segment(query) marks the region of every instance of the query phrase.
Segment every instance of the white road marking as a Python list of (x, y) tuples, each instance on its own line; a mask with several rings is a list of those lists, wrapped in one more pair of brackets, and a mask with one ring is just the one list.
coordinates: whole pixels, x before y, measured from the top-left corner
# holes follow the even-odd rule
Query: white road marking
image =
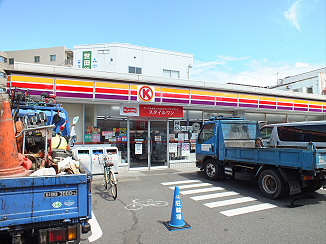
[(253, 201), (257, 200), (255, 198), (247, 197), (242, 197), (240, 198), (232, 199), (220, 201), (207, 203), (205, 204), (204, 205), (210, 208), (213, 208), (218, 207), (231, 205), (236, 204), (247, 202)]
[[(226, 190), (222, 187), (211, 187), (194, 189), (186, 190), (184, 189), (211, 186), (213, 185), (209, 183), (204, 183), (200, 180), (185, 180), (183, 181), (179, 181), (167, 182), (161, 183), (162, 185), (171, 186), (170, 189), (174, 190), (177, 184), (181, 190), (180, 189), (180, 194), (185, 195), (210, 192)], [(245, 207), (241, 207), (233, 209), (222, 211), (220, 213), (229, 217), (244, 214), (258, 211), (265, 210), (277, 207), (278, 206), (268, 203), (261, 203), (263, 204), (258, 204), (250, 206)], [(240, 197), (236, 198), (212, 202), (202, 204), (210, 208), (214, 208), (226, 206), (239, 204), (249, 202), (257, 201), (257, 199), (250, 197)], [(224, 191), (226, 192), (221, 192), (203, 195), (199, 195), (191, 197), (189, 197), (193, 200), (197, 201), (217, 198), (221, 198), (231, 196), (235, 196), (241, 194), (233, 191)], [(188, 184), (190, 183), (196, 183), (194, 184)]]
[(192, 199), (196, 201), (200, 200), (204, 200), (208, 199), (217, 198), (228, 196), (238, 195), (239, 193), (231, 191), (227, 191), (229, 192), (213, 193), (215, 194), (202, 195), (193, 197), (189, 197)]
[(88, 238), (89, 242), (92, 242), (98, 239), (102, 236), (103, 233), (100, 226), (97, 221), (95, 216), (93, 212), (92, 213), (92, 217), (89, 221), (90, 226), (91, 224), (91, 229), (92, 235)]
[(186, 180), (182, 181), (178, 181), (168, 182), (160, 183), (163, 185), (173, 185), (184, 184), (191, 183), (202, 182), (199, 180)]
[[(212, 184), (210, 183), (198, 183), (200, 184), (195, 184), (183, 185), (179, 186), (179, 189), (196, 188), (197, 187), (208, 186), (212, 186)], [(171, 186), (173, 187), (169, 187), (169, 188), (174, 190), (175, 188), (175, 186)]]
[(184, 195), (193, 194), (207, 192), (216, 191), (223, 190), (223, 188), (221, 187), (211, 187), (207, 188), (198, 189), (188, 190), (184, 190), (179, 192)]
[(261, 204), (245, 207), (234, 209), (223, 211), (220, 212), (220, 213), (229, 217), (237, 215), (245, 214), (247, 213), (259, 211), (274, 208), (278, 206), (272, 204), (266, 203), (262, 203), (264, 204)]

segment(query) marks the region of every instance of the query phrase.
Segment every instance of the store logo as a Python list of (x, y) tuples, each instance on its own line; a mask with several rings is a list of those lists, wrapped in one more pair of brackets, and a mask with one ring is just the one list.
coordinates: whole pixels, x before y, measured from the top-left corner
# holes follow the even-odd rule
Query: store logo
[(147, 102), (152, 100), (154, 96), (154, 91), (148, 86), (144, 86), (140, 88), (139, 92), (139, 96), (142, 100)]
[(137, 108), (123, 107), (123, 113), (137, 113)]

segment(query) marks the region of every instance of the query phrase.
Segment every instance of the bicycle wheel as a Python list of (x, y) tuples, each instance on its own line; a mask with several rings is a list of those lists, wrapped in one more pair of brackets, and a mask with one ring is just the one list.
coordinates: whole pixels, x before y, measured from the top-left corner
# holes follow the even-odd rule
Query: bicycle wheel
[(111, 194), (114, 199), (114, 201), (117, 197), (117, 188), (116, 179), (114, 173), (111, 171), (109, 171), (109, 183), (108, 181), (109, 186), (108, 190), (109, 190)]
[(104, 170), (103, 183), (105, 190), (107, 190), (109, 181), (108, 171), (105, 167)]

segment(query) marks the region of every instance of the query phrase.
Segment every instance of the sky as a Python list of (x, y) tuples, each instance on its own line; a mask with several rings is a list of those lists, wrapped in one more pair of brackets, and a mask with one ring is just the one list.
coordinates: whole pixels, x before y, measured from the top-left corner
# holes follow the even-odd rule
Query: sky
[(190, 71), (190, 78), (196, 80), (223, 83), (233, 83), (258, 86), (271, 86), (276, 85), (278, 79), (326, 67), (326, 0), (163, 0), (89, 0), (0, 0), (1, 31), (0, 38), (0, 51), (10, 51), (65, 46), (72, 49), (74, 45), (108, 43), (129, 43), (135, 45), (194, 54), (194, 64)]

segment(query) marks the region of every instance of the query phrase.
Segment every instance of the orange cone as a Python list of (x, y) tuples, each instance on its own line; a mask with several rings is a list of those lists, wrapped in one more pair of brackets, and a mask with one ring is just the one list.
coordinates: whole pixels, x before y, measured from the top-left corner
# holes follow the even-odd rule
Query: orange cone
[(2, 112), (0, 109), (0, 177), (24, 176), (30, 172), (23, 167), (22, 167), (18, 157), (17, 145), (14, 130), (14, 121), (13, 121), (11, 109), (9, 101), (3, 101), (2, 108)]

